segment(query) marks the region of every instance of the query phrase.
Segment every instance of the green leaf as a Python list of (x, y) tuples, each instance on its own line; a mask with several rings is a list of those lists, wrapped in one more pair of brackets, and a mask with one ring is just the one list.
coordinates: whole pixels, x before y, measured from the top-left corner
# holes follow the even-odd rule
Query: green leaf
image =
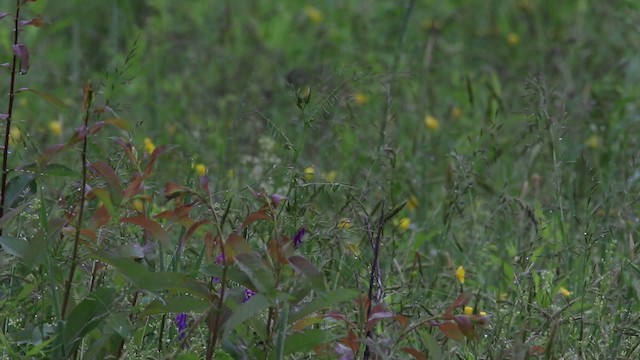
[(42, 259), (47, 255), (49, 255), (47, 249), (49, 248), (49, 244), (58, 239), (60, 231), (66, 222), (64, 219), (54, 219), (56, 218), (50, 220), (48, 227), (45, 229), (41, 228), (33, 237), (29, 242), (24, 253), (23, 262), (26, 266), (30, 267), (39, 264)]
[(0, 228), (4, 227), (6, 223), (7, 223), (11, 220), (17, 215), (22, 213), (23, 209), (28, 205), (28, 202), (24, 202), (17, 207), (6, 212), (5, 213), (0, 220)]
[(442, 350), (436, 339), (427, 331), (422, 331), (421, 334), (422, 339), (426, 346), (428, 353), (428, 358), (434, 360), (438, 360), (442, 359)]
[(257, 314), (266, 309), (271, 305), (270, 301), (263, 295), (258, 293), (253, 296), (250, 299), (233, 310), (232, 314), (223, 327), (225, 332), (230, 331), (234, 329), (240, 324), (253, 317)]
[(57, 177), (69, 177), (76, 178), (80, 177), (80, 173), (64, 165), (60, 164), (49, 164), (44, 171), (44, 174), (47, 175)]
[(192, 295), (208, 301), (210, 298), (209, 289), (201, 283), (183, 274), (175, 272), (152, 272), (141, 264), (131, 259), (115, 256), (103, 251), (93, 253), (91, 257), (104, 262), (115, 267), (119, 271), (137, 288), (152, 291), (161, 291), (170, 290), (188, 293)]
[(288, 355), (298, 353), (302, 353), (310, 351), (318, 345), (334, 341), (338, 336), (334, 335), (327, 331), (322, 329), (314, 329), (299, 333), (295, 333), (288, 336), (285, 343), (284, 350), (284, 355)]
[(307, 277), (310, 281), (313, 289), (317, 291), (322, 293), (326, 290), (322, 274), (318, 268), (307, 259), (301, 256), (295, 255), (296, 256), (291, 256), (288, 260), (292, 267), (297, 271), (301, 273)]
[(263, 261), (256, 255), (252, 253), (245, 253), (237, 255), (235, 260), (238, 267), (247, 275), (258, 292), (265, 294), (269, 299), (274, 299), (276, 291), (275, 284), (275, 280), (273, 276), (273, 271), (267, 267)]
[(157, 299), (151, 302), (144, 310), (141, 315), (146, 316), (151, 315), (171, 313), (180, 313), (187, 312), (204, 313), (207, 308), (211, 305), (209, 301), (185, 295), (178, 295), (164, 299)]
[(126, 312), (115, 312), (110, 314), (106, 321), (107, 329), (114, 333), (118, 334), (122, 339), (127, 339), (131, 336), (132, 326), (131, 322), (129, 319), (129, 314)]
[(59, 334), (62, 334), (56, 340), (59, 344), (62, 357), (66, 358), (72, 355), (80, 345), (85, 335), (100, 325), (105, 318), (111, 313), (111, 305), (115, 299), (116, 291), (111, 288), (100, 288), (87, 296), (84, 300), (80, 302), (66, 320), (60, 324)]
[(28, 242), (14, 237), (8, 236), (0, 236), (0, 244), (3, 250), (12, 255), (22, 258), (26, 251), (27, 247), (29, 243)]
[(5, 203), (8, 207), (13, 208), (17, 206), (29, 196), (36, 193), (36, 184), (34, 176), (31, 174), (23, 173), (10, 179), (7, 184)]
[(324, 294), (320, 294), (307, 304), (297, 311), (293, 311), (290, 315), (289, 321), (294, 322), (310, 314), (337, 304), (354, 299), (360, 294), (358, 291), (350, 289), (339, 289), (332, 291), (330, 291)]

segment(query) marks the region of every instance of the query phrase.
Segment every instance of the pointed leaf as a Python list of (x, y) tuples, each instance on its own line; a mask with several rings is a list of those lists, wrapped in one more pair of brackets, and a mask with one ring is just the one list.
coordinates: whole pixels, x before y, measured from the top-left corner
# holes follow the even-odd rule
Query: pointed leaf
[(240, 324), (253, 317), (265, 310), (271, 305), (270, 301), (263, 295), (258, 293), (232, 311), (232, 314), (226, 322), (224, 326), (224, 332), (232, 331)]
[(244, 238), (240, 235), (236, 233), (231, 233), (228, 238), (224, 245), (225, 255), (226, 259), (224, 260), (228, 263), (232, 263), (237, 255), (243, 254), (250, 253), (251, 249), (249, 245)]
[(444, 313), (447, 314), (451, 313), (456, 308), (465, 306), (469, 301), (471, 297), (471, 295), (472, 294), (464, 292), (466, 293), (461, 293), (451, 305), (446, 309)]
[(136, 224), (146, 230), (155, 238), (161, 241), (165, 244), (168, 244), (169, 240), (169, 234), (164, 230), (160, 224), (148, 218), (143, 215), (139, 215), (141, 216), (122, 218), (121, 217), (120, 222)]
[(324, 280), (322, 274), (318, 268), (307, 259), (301, 256), (296, 255), (289, 258), (289, 262), (293, 268), (297, 271), (301, 273), (309, 279), (312, 285), (313, 289), (319, 292), (325, 292), (325, 287)]
[(242, 224), (243, 229), (255, 222), (261, 220), (271, 220), (272, 218), (270, 209), (264, 207), (261, 209), (256, 211), (249, 214), (245, 219)]
[(284, 355), (289, 355), (299, 353), (305, 353), (310, 351), (318, 345), (334, 341), (337, 337), (336, 335), (322, 329), (313, 329), (300, 333), (293, 333), (286, 338), (284, 348)]
[(438, 325), (439, 328), (446, 337), (453, 340), (460, 342), (464, 342), (465, 336), (455, 322), (445, 322)]
[(378, 303), (372, 308), (365, 327), (365, 331), (370, 331), (380, 320), (385, 319), (389, 319), (394, 317), (394, 313), (386, 308), (385, 303)]
[(30, 92), (38, 96), (50, 104), (54, 106), (59, 109), (64, 109), (68, 108), (68, 106), (65, 102), (58, 98), (50, 94), (33, 89), (29, 88), (21, 88), (16, 91), (16, 93), (23, 92)]
[(8, 181), (7, 186), (5, 198), (5, 202), (11, 209), (17, 206), (29, 196), (36, 193), (36, 183), (33, 174), (23, 173), (17, 176), (13, 177)]
[(404, 348), (400, 350), (411, 355), (414, 359), (421, 360), (427, 360), (427, 358), (425, 354), (421, 352), (416, 349), (412, 348)]
[(235, 261), (236, 265), (247, 275), (258, 292), (265, 294), (268, 298), (273, 299), (276, 293), (275, 280), (273, 276), (273, 270), (267, 267), (265, 263), (257, 256), (251, 253), (244, 253), (236, 256)]
[(470, 317), (469, 317), (465, 315), (455, 315), (453, 320), (456, 322), (459, 328), (464, 335), (469, 339), (475, 339), (478, 337), (477, 336), (474, 330), (474, 327), (471, 321)]
[(109, 288), (100, 288), (88, 295), (71, 313), (62, 327), (60, 339), (64, 359), (73, 354), (83, 340), (84, 336), (100, 325), (105, 318), (110, 314), (112, 304), (115, 299), (116, 290)]
[(27, 241), (13, 237), (9, 236), (0, 236), (0, 244), (3, 250), (12, 255), (18, 257), (23, 257), (29, 244)]
[(107, 183), (112, 197), (113, 203), (117, 205), (121, 203), (123, 195), (123, 191), (121, 185), (120, 180), (118, 176), (112, 168), (108, 164), (103, 161), (98, 161), (90, 164), (90, 169), (94, 172), (100, 175)]
[(350, 289), (338, 289), (333, 291), (329, 291), (324, 294), (320, 294), (308, 303), (293, 309), (290, 315), (289, 320), (292, 322), (296, 321), (317, 311), (328, 308), (337, 304), (351, 300), (357, 297), (360, 293), (357, 291)]

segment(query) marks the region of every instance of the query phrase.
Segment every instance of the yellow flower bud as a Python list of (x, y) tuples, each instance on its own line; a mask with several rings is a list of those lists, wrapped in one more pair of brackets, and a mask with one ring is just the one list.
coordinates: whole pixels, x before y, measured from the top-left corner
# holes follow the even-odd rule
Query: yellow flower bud
[(196, 172), (198, 176), (202, 176), (206, 174), (207, 169), (205, 165), (201, 163), (199, 163), (194, 166), (195, 172)]
[(48, 128), (49, 130), (53, 135), (58, 136), (58, 137), (62, 135), (63, 130), (61, 121), (51, 121), (50, 123), (49, 121)]
[(460, 266), (456, 269), (455, 274), (455, 275), (458, 280), (461, 284), (464, 284), (465, 280), (465, 270), (463, 266)]
[(347, 230), (351, 228), (352, 228), (352, 221), (346, 218), (343, 218), (338, 221), (337, 228)]
[(473, 313), (473, 309), (474, 311), (473, 307), (469, 306), (465, 306), (464, 309), (464, 314), (468, 315), (472, 315)]
[(439, 129), (440, 125), (440, 123), (438, 119), (430, 115), (427, 115), (424, 120), (425, 124), (429, 130), (435, 131)]
[(311, 181), (314, 179), (315, 175), (315, 168), (312, 166), (310, 166), (304, 169), (304, 179), (307, 181)]
[(156, 147), (152, 140), (149, 138), (144, 138), (143, 142), (145, 151), (146, 152), (151, 155), (154, 151)]

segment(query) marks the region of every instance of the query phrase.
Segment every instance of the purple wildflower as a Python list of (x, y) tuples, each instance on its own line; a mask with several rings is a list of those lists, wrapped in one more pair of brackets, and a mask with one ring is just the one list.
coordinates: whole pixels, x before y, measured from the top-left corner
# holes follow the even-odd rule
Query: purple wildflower
[(216, 264), (222, 264), (224, 262), (225, 258), (223, 253), (220, 253), (216, 258), (214, 262)]
[(175, 323), (177, 327), (179, 334), (179, 338), (182, 340), (184, 338), (186, 329), (188, 325), (188, 317), (186, 313), (181, 313), (175, 316)]
[(257, 293), (256, 292), (250, 289), (246, 288), (244, 292), (244, 299), (243, 297), (242, 303), (246, 302), (247, 301), (253, 296)]
[(303, 238), (306, 233), (306, 229), (304, 227), (300, 227), (296, 232), (294, 235), (293, 240), (293, 244), (295, 248), (297, 248), (301, 245), (302, 241)]
[(274, 208), (277, 208), (282, 200), (286, 200), (288, 199), (286, 196), (275, 193), (271, 195), (271, 200)]

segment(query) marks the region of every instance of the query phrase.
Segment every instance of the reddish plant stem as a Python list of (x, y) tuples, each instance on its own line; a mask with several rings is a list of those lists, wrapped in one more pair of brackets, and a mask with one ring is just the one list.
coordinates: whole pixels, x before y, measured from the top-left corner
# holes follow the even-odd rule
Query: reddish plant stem
[[(7, 113), (7, 117), (5, 121), (5, 135), (3, 152), (2, 173), (0, 196), (0, 218), (4, 217), (5, 209), (5, 202), (8, 173), (8, 160), (11, 124), (12, 115), (15, 95), (15, 85), (17, 61), (17, 56), (14, 52), (12, 63), (11, 74), (10, 79), (9, 100)], [(16, 12), (14, 20), (14, 38), (13, 45), (18, 45), (19, 29), (20, 0), (16, 0)], [(0, 236), (2, 236), (3, 228), (0, 228)]]

